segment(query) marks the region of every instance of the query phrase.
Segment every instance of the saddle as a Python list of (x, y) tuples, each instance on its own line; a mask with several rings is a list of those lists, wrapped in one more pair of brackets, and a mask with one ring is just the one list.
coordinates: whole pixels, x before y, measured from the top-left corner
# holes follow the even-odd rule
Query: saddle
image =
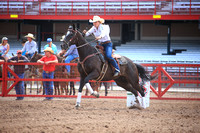
[[(112, 56), (116, 61), (117, 62), (119, 67), (122, 65), (126, 65), (128, 62), (125, 57), (118, 54), (112, 54)], [(102, 55), (104, 60), (106, 59), (104, 48), (103, 46), (97, 45), (96, 46), (96, 47)]]

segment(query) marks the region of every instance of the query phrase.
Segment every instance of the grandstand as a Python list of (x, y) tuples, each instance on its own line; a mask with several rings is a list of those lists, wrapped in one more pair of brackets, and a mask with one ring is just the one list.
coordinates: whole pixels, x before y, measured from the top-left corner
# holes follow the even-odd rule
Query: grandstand
[(135, 0), (131, 1), (127, 0), (123, 1), (96, 1), (98, 2), (92, 1), (65, 1), (53, 0), (47, 2), (34, 0), (34, 1), (28, 0), (30, 1), (25, 1), (21, 0), (15, 1), (9, 0), (11, 1), (5, 1), (0, 3), (0, 8), (1, 14), (10, 14), (15, 13), (13, 14), (34, 15), (71, 15), (69, 14), (78, 15), (94, 15), (98, 13), (100, 15), (104, 15), (105, 12), (108, 15), (117, 15), (121, 14), (126, 15), (141, 14), (145, 15), (150, 14), (159, 14), (163, 15), (176, 14), (199, 14), (200, 10), (200, 2), (195, 0), (190, 1), (186, 0), (182, 1), (139, 1)]
[[(176, 41), (172, 43), (172, 49), (183, 48), (187, 49), (187, 51), (183, 51), (182, 53), (178, 53), (175, 55), (162, 55), (162, 53), (165, 53), (167, 44), (163, 41), (133, 41), (116, 47), (116, 49), (117, 49), (115, 53), (129, 58), (134, 61), (132, 62), (141, 63), (159, 63), (168, 64), (172, 63), (185, 64), (200, 64), (200, 46), (198, 41), (196, 42), (184, 42), (186, 43)], [(8, 54), (11, 56), (13, 52), (15, 54), (18, 49), (22, 49), (20, 42), (16, 41), (11, 41), (9, 42), (10, 46), (10, 50)], [(60, 42), (52, 42), (57, 45), (58, 51), (62, 50), (61, 49), (60, 46)], [(42, 41), (41, 51), (43, 51), (44, 45), (46, 45), (46, 42)], [(95, 44), (96, 43), (91, 44), (94, 46)]]

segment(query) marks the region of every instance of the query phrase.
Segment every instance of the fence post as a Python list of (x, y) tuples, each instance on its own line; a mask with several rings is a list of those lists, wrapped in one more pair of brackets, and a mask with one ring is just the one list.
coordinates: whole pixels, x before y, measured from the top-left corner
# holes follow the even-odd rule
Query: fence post
[(3, 97), (6, 96), (7, 84), (6, 75), (7, 77), (7, 65), (4, 61), (3, 65), (3, 69), (1, 70), (3, 70), (2, 77), (2, 95)]
[(162, 87), (162, 83), (161, 82), (162, 78), (160, 77), (162, 77), (161, 70), (161, 66), (157, 66), (159, 67), (158, 72), (158, 96), (159, 100), (161, 97)]

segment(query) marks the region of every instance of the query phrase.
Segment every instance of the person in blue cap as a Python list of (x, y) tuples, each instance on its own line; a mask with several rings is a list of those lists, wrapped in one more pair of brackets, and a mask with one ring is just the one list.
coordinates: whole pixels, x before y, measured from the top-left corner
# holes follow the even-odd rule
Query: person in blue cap
[(54, 52), (54, 54), (57, 54), (57, 46), (56, 45), (52, 43), (52, 39), (51, 38), (47, 38), (47, 43), (44, 47), (45, 50), (47, 47), (53, 48), (52, 49)]

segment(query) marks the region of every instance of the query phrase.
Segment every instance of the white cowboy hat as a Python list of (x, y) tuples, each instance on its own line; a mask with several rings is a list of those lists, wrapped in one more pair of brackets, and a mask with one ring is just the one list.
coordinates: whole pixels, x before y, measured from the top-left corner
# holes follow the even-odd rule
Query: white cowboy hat
[(60, 40), (60, 41), (64, 41), (65, 35), (63, 35)]
[(7, 37), (3, 37), (2, 40), (2, 44), (4, 40), (8, 40), (8, 38)]
[(100, 23), (104, 23), (106, 21), (104, 19), (99, 17), (100, 16), (93, 16), (93, 20), (91, 19), (88, 21), (91, 23), (99, 21)]
[(51, 47), (47, 47), (44, 51), (45, 53), (47, 51), (53, 54), (54, 54), (54, 52)]
[(27, 33), (29, 34), (24, 37), (29, 37), (33, 39), (35, 39), (33, 34), (29, 33)]

